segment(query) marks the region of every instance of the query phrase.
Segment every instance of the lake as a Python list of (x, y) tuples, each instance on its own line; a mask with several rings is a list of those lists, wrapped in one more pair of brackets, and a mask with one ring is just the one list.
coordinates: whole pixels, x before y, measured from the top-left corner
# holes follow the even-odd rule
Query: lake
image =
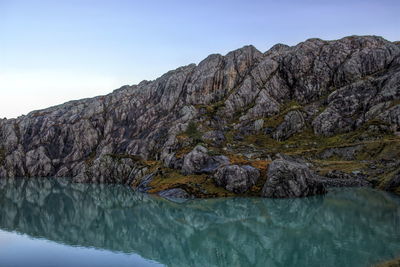
[(128, 187), (121, 185), (72, 184), (66, 179), (19, 179), (0, 179), (0, 266), (218, 266), (317, 266), (363, 267), (400, 256), (400, 197), (388, 193), (366, 188), (334, 189), (326, 195), (299, 199), (273, 199), (251, 198), (201, 199), (179, 203), (152, 196), (134, 192)]

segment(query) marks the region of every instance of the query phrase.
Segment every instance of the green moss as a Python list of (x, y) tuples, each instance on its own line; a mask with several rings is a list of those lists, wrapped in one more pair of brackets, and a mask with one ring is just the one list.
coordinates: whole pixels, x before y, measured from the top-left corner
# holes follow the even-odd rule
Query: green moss
[(334, 170), (338, 170), (346, 173), (350, 173), (353, 171), (364, 169), (366, 166), (366, 164), (359, 161), (354, 161), (334, 160), (314, 160), (313, 162), (316, 168), (321, 175), (324, 175), (329, 172)]

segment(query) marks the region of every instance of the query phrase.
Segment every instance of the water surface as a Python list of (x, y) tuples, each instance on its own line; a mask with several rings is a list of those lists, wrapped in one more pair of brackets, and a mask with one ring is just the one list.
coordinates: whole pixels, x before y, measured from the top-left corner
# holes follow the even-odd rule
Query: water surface
[(235, 266), (323, 266), (364, 267), (385, 260), (400, 256), (400, 197), (371, 189), (336, 189), (324, 196), (297, 199), (279, 200), (255, 198), (241, 198), (194, 200), (179, 204), (159, 198), (132, 192), (129, 188), (119, 185), (94, 185), (70, 183), (66, 180), (32, 179), (0, 179), (0, 266)]

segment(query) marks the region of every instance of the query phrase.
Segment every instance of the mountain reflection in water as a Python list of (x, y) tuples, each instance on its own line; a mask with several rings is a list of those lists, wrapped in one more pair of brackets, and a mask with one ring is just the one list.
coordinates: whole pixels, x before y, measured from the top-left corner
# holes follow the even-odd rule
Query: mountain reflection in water
[(0, 228), (4, 231), (22, 233), (35, 239), (40, 238), (49, 240), (69, 246), (89, 247), (120, 254), (137, 254), (144, 258), (169, 266), (350, 266), (367, 266), (400, 255), (400, 198), (387, 193), (365, 188), (355, 189), (338, 189), (325, 196), (281, 200), (254, 198), (239, 198), (195, 200), (179, 204), (159, 198), (134, 192), (125, 186), (69, 183), (67, 179), (0, 179)]

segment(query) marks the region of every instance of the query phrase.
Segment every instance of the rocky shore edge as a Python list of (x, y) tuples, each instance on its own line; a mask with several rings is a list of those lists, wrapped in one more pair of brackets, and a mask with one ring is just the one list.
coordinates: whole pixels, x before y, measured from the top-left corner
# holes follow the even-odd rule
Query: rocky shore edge
[[(154, 193), (162, 197), (169, 199), (188, 199), (209, 197), (232, 196), (257, 196), (269, 198), (295, 198), (326, 194), (331, 187), (359, 187), (374, 186), (363, 173), (355, 172), (350, 174), (339, 171), (332, 171), (324, 175), (319, 175), (313, 169), (312, 163), (306, 161), (306, 160), (282, 154), (276, 155), (276, 159), (265, 163), (263, 172), (253, 166), (244, 164), (231, 164), (226, 156), (209, 156), (208, 151), (205, 147), (198, 145), (191, 152), (187, 154), (183, 160), (182, 173), (186, 175), (194, 174), (198, 176), (203, 176), (209, 183), (213, 183), (215, 187), (224, 189), (229, 194), (225, 194), (210, 195), (205, 189), (195, 190), (186, 184), (168, 184), (166, 189), (160, 189), (160, 187), (152, 187), (152, 183), (157, 176), (164, 175), (159, 168), (149, 174), (133, 179), (130, 185), (137, 191), (145, 193)], [(157, 179), (168, 181), (169, 177), (162, 177)], [(262, 184), (261, 191), (256, 186)], [(259, 195), (255, 192), (259, 190)], [(202, 186), (198, 184), (199, 189)]]

